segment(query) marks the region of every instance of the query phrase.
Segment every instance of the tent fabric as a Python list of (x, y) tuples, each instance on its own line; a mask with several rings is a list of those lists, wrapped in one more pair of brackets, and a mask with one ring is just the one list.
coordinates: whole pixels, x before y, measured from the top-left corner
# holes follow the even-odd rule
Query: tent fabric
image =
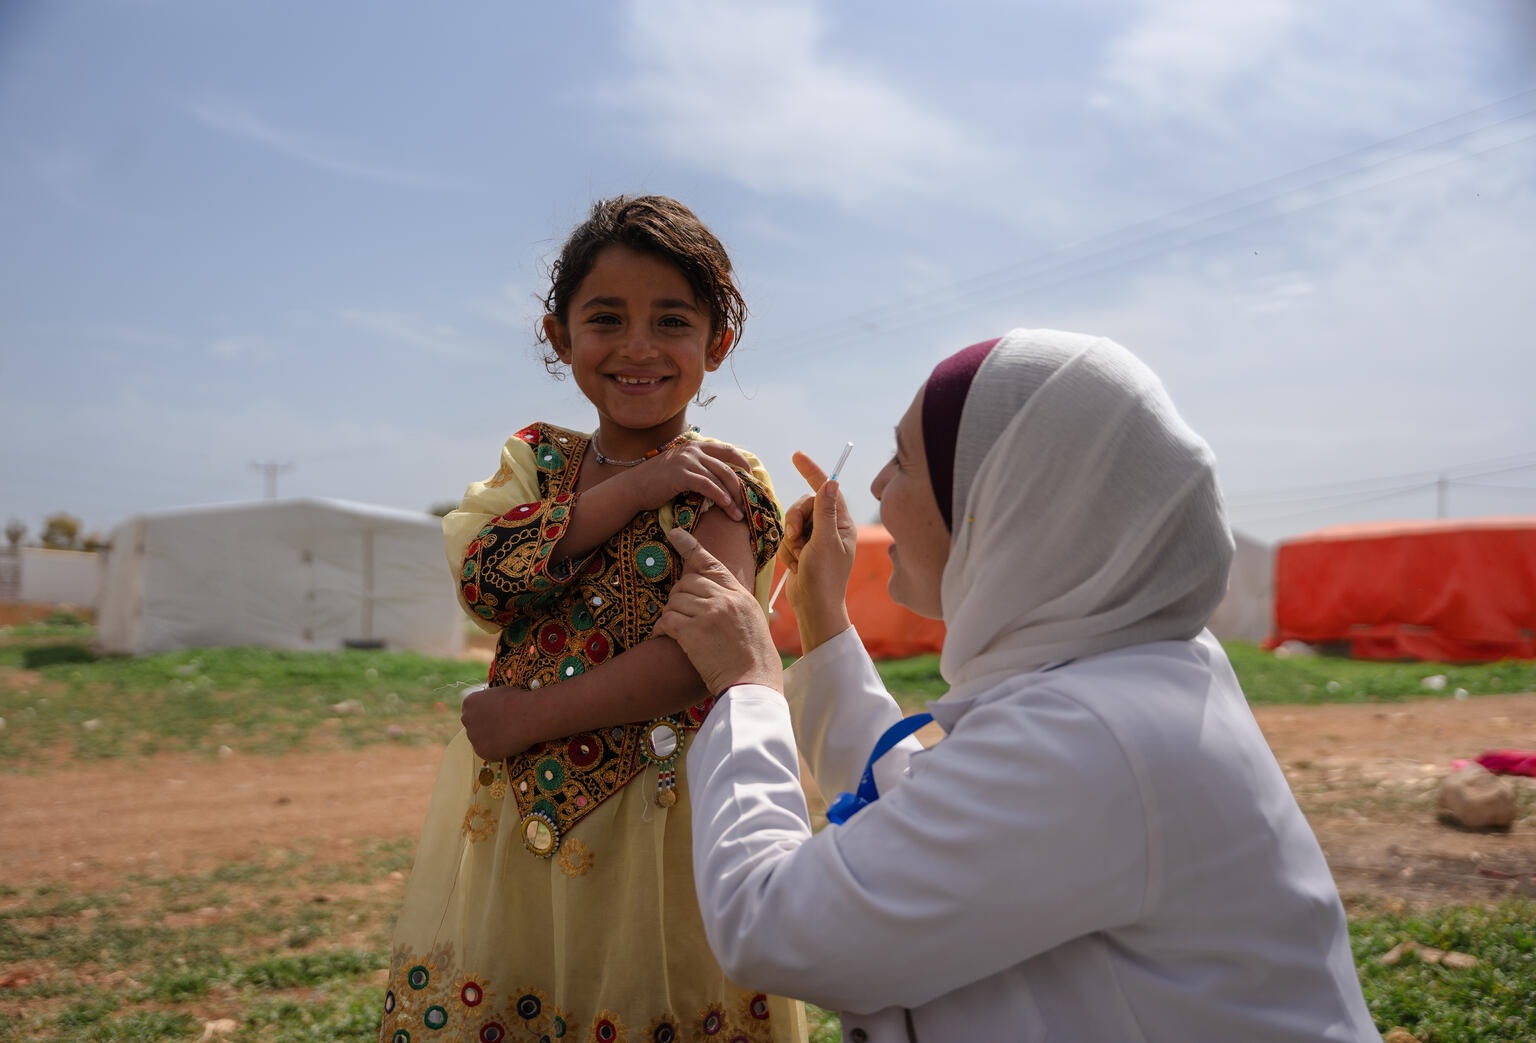
[[(887, 590), (891, 567), (888, 550), (893, 540), (882, 525), (858, 526), (856, 550), (847, 599), (850, 617), (871, 657), (877, 659), (903, 658), (926, 653), (938, 653), (942, 647), (945, 630), (942, 622), (921, 617), (891, 600)], [(798, 655), (801, 649), (797, 626), (787, 596), (780, 596), (772, 616), (770, 630), (780, 652)]]
[[(848, 599), (850, 616), (870, 656), (877, 659), (900, 658), (941, 651), (945, 630), (943, 622), (923, 618), (891, 601), (887, 589), (891, 566), (888, 549), (893, 540), (882, 525), (859, 526), (855, 561), (850, 580)], [(1273, 604), (1271, 579), (1273, 552), (1268, 544), (1236, 533), (1237, 547), (1228, 593), (1208, 626), (1219, 639), (1262, 642), (1272, 630)], [(770, 628), (778, 650), (796, 656), (801, 650), (796, 622), (786, 596), (780, 598), (773, 614)]]
[(442, 560), (440, 520), (429, 515), (337, 500), (297, 499), (171, 509), (134, 516), (114, 530), (98, 610), (98, 638), (105, 650), (135, 654), (224, 645), (301, 649), (338, 649), (350, 642), (381, 642), (384, 647), (452, 657), (463, 653), (464, 632), (451, 575)]
[(1206, 626), (1219, 640), (1261, 643), (1270, 637), (1274, 624), (1273, 583), (1274, 551), (1271, 545), (1234, 530), (1235, 549), (1229, 576), (1227, 592)]
[(1364, 659), (1416, 659), (1438, 661), (1486, 661), (1504, 658), (1536, 658), (1536, 516), (1336, 526), (1282, 542), (1275, 555), (1276, 631), (1269, 645), (1293, 639), (1309, 643), (1346, 642), (1352, 656)]
[(19, 548), (19, 601), (31, 603), (48, 603), (95, 607), (98, 601), (103, 560), (101, 554), (93, 551), (63, 550), (29, 546)]

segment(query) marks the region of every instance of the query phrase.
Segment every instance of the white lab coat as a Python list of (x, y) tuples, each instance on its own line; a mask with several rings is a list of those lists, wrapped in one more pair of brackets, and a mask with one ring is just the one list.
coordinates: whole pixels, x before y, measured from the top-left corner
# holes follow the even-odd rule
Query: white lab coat
[(795, 735), (824, 794), (853, 789), (876, 738), (901, 716), (851, 629), (797, 662), (787, 674), (788, 698), (761, 686), (738, 686), (725, 693), (691, 743), (687, 762), (695, 832), (695, 877), (708, 937), (728, 975), (742, 984), (843, 1011), (844, 1040), (930, 1043), (1052, 1040), (1256, 1043), (1378, 1040), (1353, 966), (1344, 913), (1323, 856), (1246, 704), (1226, 657), (1211, 635), (1130, 647), (1013, 678), (970, 698), (929, 706), (948, 736), (930, 751), (893, 750), (881, 798), (844, 823), (811, 835), (798, 778)]

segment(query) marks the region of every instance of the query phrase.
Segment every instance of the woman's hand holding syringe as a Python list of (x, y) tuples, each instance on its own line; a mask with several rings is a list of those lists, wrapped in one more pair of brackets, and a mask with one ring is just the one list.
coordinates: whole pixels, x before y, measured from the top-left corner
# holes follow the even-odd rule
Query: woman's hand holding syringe
[(792, 461), (816, 494), (800, 498), (785, 514), (785, 534), (777, 556), (786, 569), (769, 605), (776, 601), (792, 574), (795, 581), (788, 592), (802, 640), (802, 654), (848, 628), (846, 593), (857, 541), (857, 531), (836, 480), (851, 450), (852, 442), (846, 445), (830, 478), (808, 455), (796, 452)]

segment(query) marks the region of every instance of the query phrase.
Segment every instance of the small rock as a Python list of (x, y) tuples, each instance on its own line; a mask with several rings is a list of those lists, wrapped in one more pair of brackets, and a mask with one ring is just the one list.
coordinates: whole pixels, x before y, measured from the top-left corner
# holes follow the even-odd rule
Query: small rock
[(1385, 965), (1394, 965), (1410, 954), (1422, 963), (1447, 966), (1457, 969), (1467, 969), (1477, 965), (1477, 958), (1469, 954), (1445, 950), (1423, 945), (1411, 939), (1400, 942), (1387, 952), (1378, 958), (1378, 962)]
[(355, 699), (349, 699), (331, 705), (330, 709), (335, 716), (350, 716), (363, 714), (365, 710), (363, 703)]
[(369, 680), (373, 680), (377, 679), (378, 675), (377, 669), (373, 667), (370, 667), (365, 670), (365, 677)]
[(1496, 776), (1478, 764), (1471, 763), (1447, 776), (1441, 783), (1437, 802), (1440, 813), (1469, 828), (1508, 828), (1516, 818), (1516, 795), (1514, 786), (1508, 779)]
[(6, 721), (4, 717), (0, 717), (0, 731), (5, 730), (6, 725)]
[(101, 726), (103, 722), (99, 719), (90, 719), (82, 722), (81, 727), (87, 731), (93, 731), (98, 730)]
[(34, 968), (22, 966), (0, 972), (0, 988), (21, 988), (32, 984), (38, 978), (38, 973)]
[(1330, 692), (1338, 692), (1342, 687), (1341, 683), (1336, 680), (1331, 680), (1326, 683), (1325, 688)]
[(218, 1019), (204, 1022), (204, 1031), (199, 1043), (214, 1043), (237, 1031), (239, 1027), (237, 1022), (233, 1019), (227, 1018)]
[(227, 757), (232, 756), (233, 752), (232, 748), (227, 745), (222, 745), (218, 747), (217, 754), (221, 757)]
[(1447, 686), (1447, 677), (1441, 673), (1424, 677), (1421, 681), (1421, 687), (1426, 690), (1433, 691), (1441, 691)]
[(291, 803), (291, 798), (285, 795), (280, 795), (275, 799), (275, 804), (280, 805), (285, 805)]
[(386, 735), (392, 739), (397, 739), (402, 737), (405, 733), (404, 728), (397, 724), (390, 724), (386, 729)]
[(1468, 690), (1459, 687), (1454, 690), (1453, 697), (1457, 700), (1466, 700), (1469, 696)]
[(1293, 639), (1283, 642), (1275, 648), (1273, 654), (1278, 658), (1290, 658), (1311, 657), (1317, 654), (1313, 647), (1304, 642)]

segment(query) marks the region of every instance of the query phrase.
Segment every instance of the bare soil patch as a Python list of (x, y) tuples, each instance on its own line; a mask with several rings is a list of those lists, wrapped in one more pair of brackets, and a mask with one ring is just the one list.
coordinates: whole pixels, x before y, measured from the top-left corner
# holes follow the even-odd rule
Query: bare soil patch
[[(357, 843), (414, 838), (422, 821), (440, 753), (438, 749), (393, 747), (302, 753), (273, 758), (239, 754), (218, 758), (186, 754), (61, 767), (32, 775), (0, 775), (0, 879), (10, 886), (55, 879), (78, 891), (115, 886), (129, 872), (184, 872), (303, 847), (318, 859), (353, 860)], [(1435, 814), (1435, 788), (1453, 760), (1496, 747), (1536, 748), (1536, 693), (1457, 700), (1444, 697), (1387, 705), (1259, 707), (1257, 717), (1324, 849), (1345, 900), (1393, 907), (1493, 902), (1512, 894), (1536, 895), (1536, 779), (1518, 779), (1524, 815), (1508, 833), (1471, 833), (1440, 824)]]

